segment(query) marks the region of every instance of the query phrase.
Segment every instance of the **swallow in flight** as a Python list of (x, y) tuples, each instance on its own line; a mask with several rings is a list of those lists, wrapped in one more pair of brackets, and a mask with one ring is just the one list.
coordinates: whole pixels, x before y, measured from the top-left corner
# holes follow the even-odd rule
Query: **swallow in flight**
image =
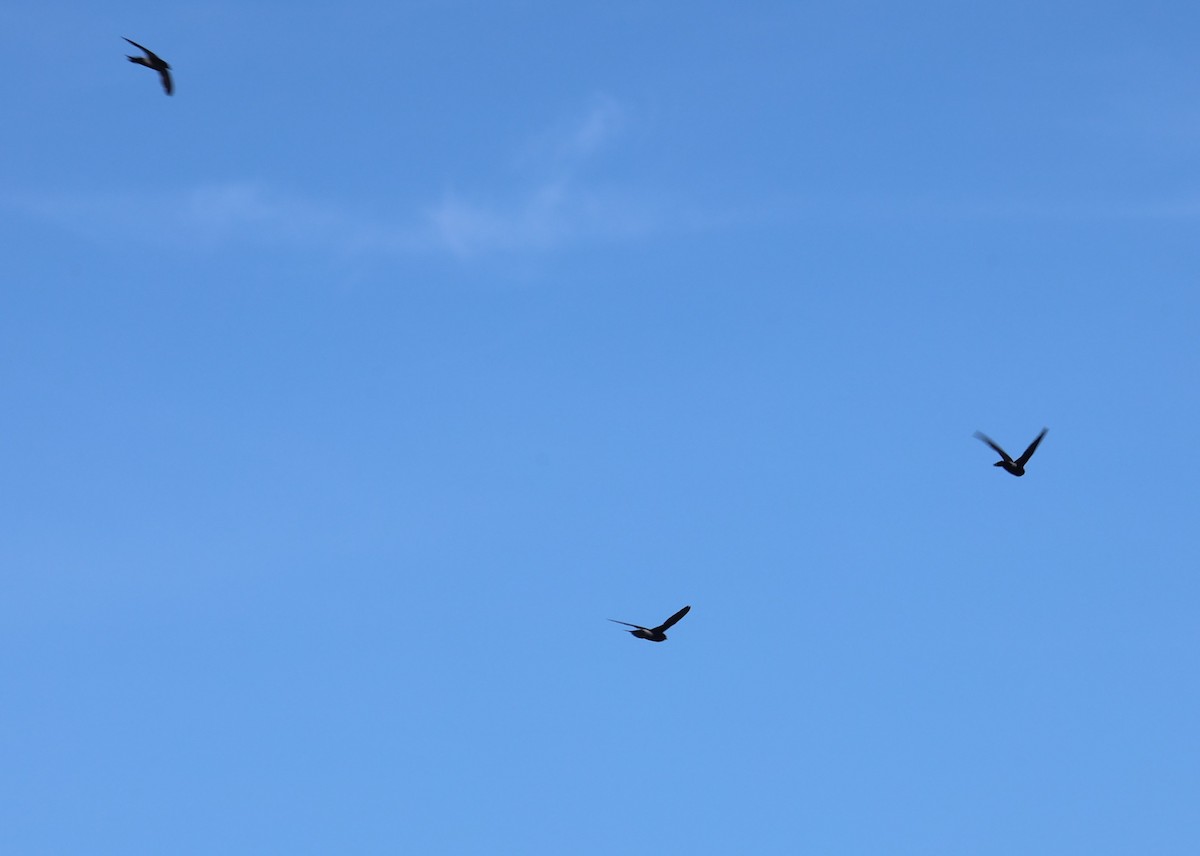
[(145, 52), (145, 57), (127, 56), (129, 61), (149, 68), (156, 71), (160, 74), (162, 85), (167, 95), (171, 95), (173, 91), (173, 85), (170, 73), (170, 65), (150, 50), (132, 40), (123, 37), (125, 41)]
[(688, 613), (691, 605), (684, 607), (660, 625), (653, 628), (648, 628), (638, 625), (612, 619), (608, 620), (637, 629), (629, 631), (635, 637), (655, 642), (665, 641), (667, 637), (664, 631), (670, 628)]
[(992, 440), (981, 432), (975, 432), (974, 436), (987, 444), (1001, 456), (1001, 460), (994, 463), (995, 467), (1001, 467), (1010, 474), (1019, 477), (1025, 475), (1025, 466), (1034, 453), (1040, 443), (1047, 432), (1048, 428), (1044, 428), (1023, 453), (1020, 457), (1014, 460), (998, 445)]

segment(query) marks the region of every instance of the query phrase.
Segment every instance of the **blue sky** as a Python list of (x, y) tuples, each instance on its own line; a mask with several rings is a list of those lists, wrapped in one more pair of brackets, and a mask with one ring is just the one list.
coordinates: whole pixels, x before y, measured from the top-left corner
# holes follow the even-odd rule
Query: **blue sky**
[[(715, 3), (122, 3), (109, 7), (52, 1), (10, 10), (3, 63), (0, 442), (5, 450), (0, 536), (0, 836), (18, 853), (513, 853), (1194, 854), (1200, 846), (1197, 403), (1200, 248), (1200, 74), (1194, 47), (1200, 13), (1193, 4)], [(1051, 429), (1022, 480), (999, 471), (976, 429), (1017, 453), (1046, 425)], [(153, 73), (127, 63), (127, 35), (173, 64), (177, 94), (165, 98)], [(694, 608), (661, 646), (633, 639), (605, 619), (656, 624), (686, 603)]]

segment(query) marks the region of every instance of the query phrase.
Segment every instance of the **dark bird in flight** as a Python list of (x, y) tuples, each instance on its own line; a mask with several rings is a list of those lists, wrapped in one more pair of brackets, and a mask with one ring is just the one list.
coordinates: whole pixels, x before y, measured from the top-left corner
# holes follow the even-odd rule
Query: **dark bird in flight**
[(145, 57), (127, 56), (128, 61), (147, 67), (156, 71), (160, 74), (162, 85), (167, 95), (171, 95), (173, 91), (173, 85), (170, 73), (170, 65), (150, 50), (139, 44), (127, 38), (123, 37), (125, 41), (145, 52)]
[(994, 466), (1001, 467), (1010, 474), (1019, 477), (1025, 474), (1025, 466), (1034, 453), (1040, 443), (1047, 432), (1048, 428), (1043, 428), (1041, 432), (1019, 457), (1014, 460), (997, 444), (983, 433), (976, 431), (974, 436), (984, 442), (1000, 455), (1002, 460), (995, 462)]
[(637, 629), (628, 632), (638, 638), (656, 642), (666, 641), (667, 637), (664, 631), (670, 628), (688, 613), (691, 605), (684, 607), (660, 625), (653, 628), (648, 628), (638, 625), (612, 619), (608, 620)]

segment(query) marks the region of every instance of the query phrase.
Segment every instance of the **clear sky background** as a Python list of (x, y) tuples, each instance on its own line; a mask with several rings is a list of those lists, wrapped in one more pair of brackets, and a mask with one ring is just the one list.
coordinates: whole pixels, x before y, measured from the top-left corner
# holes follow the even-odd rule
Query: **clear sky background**
[[(1194, 3), (1071, 3), (293, 2), (44, 2), (6, 9), (0, 171), (0, 838), (10, 854), (437, 853), (1189, 854), (1200, 852), (1200, 553), (1197, 444), (1200, 310), (1200, 8)], [(1051, 429), (1022, 480), (995, 469), (979, 429), (1017, 455), (1044, 425)], [(165, 97), (153, 72), (127, 63), (127, 35), (173, 63), (177, 94)], [(694, 608), (661, 645), (633, 639), (607, 618), (654, 625), (687, 603)]]

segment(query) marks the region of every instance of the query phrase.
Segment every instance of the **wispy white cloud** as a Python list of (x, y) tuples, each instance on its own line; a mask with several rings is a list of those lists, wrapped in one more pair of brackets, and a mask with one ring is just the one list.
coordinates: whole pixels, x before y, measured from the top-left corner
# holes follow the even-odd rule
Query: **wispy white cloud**
[(576, 129), (570, 140), (570, 148), (576, 156), (590, 155), (604, 145), (621, 130), (624, 119), (624, 110), (611, 98), (601, 97), (596, 102)]
[(599, 94), (579, 114), (532, 138), (515, 157), (516, 188), (507, 196), (484, 201), (452, 190), (423, 213), (433, 244), (462, 256), (498, 251), (544, 250), (575, 242), (618, 240), (646, 234), (658, 225), (661, 208), (652, 203), (647, 192), (638, 193), (599, 181), (587, 171), (619, 137), (626, 119), (626, 111), (615, 99)]
[(543, 250), (575, 242), (622, 240), (647, 234), (660, 225), (661, 219), (651, 202), (614, 191), (602, 192), (581, 189), (563, 181), (549, 181), (535, 188), (520, 199), (490, 206), (450, 194), (427, 212), (433, 243), (459, 255), (470, 255), (493, 251)]
[(616, 142), (626, 127), (627, 111), (619, 102), (609, 96), (601, 94), (593, 97), (583, 111), (562, 120), (540, 133), (533, 135), (518, 153), (518, 168), (524, 172), (570, 173), (579, 171), (591, 159)]
[(651, 232), (666, 222), (665, 207), (648, 193), (596, 178), (595, 161), (619, 139), (627, 113), (615, 99), (598, 95), (576, 116), (537, 136), (520, 152), (506, 190), (486, 196), (448, 189), (436, 200), (387, 217), (371, 215), (337, 203), (285, 192), (255, 181), (231, 181), (160, 194), (53, 195), (19, 199), (20, 207), (58, 225), (100, 240), (136, 239), (187, 246), (237, 245), (297, 246), (349, 253), (443, 253), (463, 257), (499, 252), (541, 252), (574, 244), (632, 239)]
[(188, 190), (156, 194), (146, 193), (49, 194), (11, 198), (9, 202), (46, 220), (97, 240), (138, 239), (166, 245), (207, 247), (217, 244), (241, 243), (283, 245), (314, 241), (328, 244), (350, 235), (357, 229), (352, 218), (337, 208), (275, 193), (252, 181), (202, 185)]

